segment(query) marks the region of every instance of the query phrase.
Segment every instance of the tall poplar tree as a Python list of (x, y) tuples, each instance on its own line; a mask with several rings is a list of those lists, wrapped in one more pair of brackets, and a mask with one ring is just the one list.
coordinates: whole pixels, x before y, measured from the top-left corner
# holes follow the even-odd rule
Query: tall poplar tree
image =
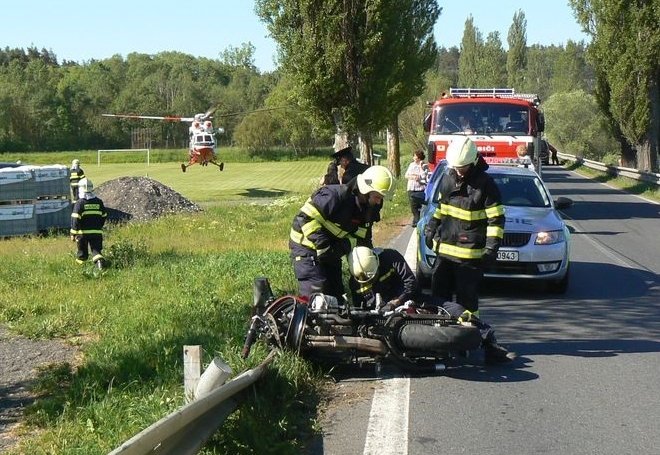
[(485, 88), (492, 87), (504, 87), (507, 81), (506, 64), (507, 57), (501, 42), (499, 32), (494, 31), (489, 33), (485, 42), (480, 60), (479, 70), (480, 86)]
[(633, 2), (609, 0), (569, 0), (584, 31), (593, 38), (586, 53), (596, 73), (599, 103), (616, 126), (614, 133), (618, 136), (617, 128), (636, 151), (636, 164), (631, 158), (632, 151), (622, 140), (622, 158), (625, 166), (636, 165), (637, 169), (658, 171), (660, 132), (660, 27), (660, 8), (657, 0), (640, 0)]
[(507, 79), (509, 87), (515, 88), (517, 90), (521, 90), (524, 85), (524, 80), (527, 64), (527, 47), (526, 28), (527, 22), (523, 10), (519, 10), (514, 14), (512, 24), (509, 29), (507, 40), (509, 48), (507, 54)]
[(293, 80), (298, 100), (319, 118), (333, 121), (339, 133), (359, 133), (364, 145), (363, 158), (371, 159), (371, 134), (392, 124), (394, 118), (422, 92), (424, 85), (424, 72), (433, 66), (437, 53), (432, 29), (441, 11), (435, 0), (328, 0), (321, 2), (313, 0), (256, 0), (256, 10), (278, 45), (280, 68)]
[(463, 36), (460, 47), (458, 85), (462, 87), (479, 87), (480, 83), (479, 76), (479, 66), (483, 45), (483, 39), (481, 34), (478, 29), (474, 26), (472, 15), (469, 15), (465, 23)]

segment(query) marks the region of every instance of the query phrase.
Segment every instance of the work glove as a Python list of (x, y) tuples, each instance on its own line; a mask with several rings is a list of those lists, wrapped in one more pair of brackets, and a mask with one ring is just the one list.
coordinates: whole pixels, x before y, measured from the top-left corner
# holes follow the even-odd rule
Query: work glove
[(394, 309), (398, 307), (399, 305), (399, 301), (395, 299), (390, 301), (386, 304), (382, 306), (379, 310), (381, 314), (383, 314), (394, 311)]
[(425, 235), (424, 241), (427, 248), (432, 250), (433, 248), (433, 240), (434, 232), (431, 232), (427, 229), (426, 228), (424, 233)]
[(491, 265), (495, 263), (497, 258), (497, 253), (494, 249), (487, 248), (484, 253), (482, 257), (482, 261), (484, 265)]

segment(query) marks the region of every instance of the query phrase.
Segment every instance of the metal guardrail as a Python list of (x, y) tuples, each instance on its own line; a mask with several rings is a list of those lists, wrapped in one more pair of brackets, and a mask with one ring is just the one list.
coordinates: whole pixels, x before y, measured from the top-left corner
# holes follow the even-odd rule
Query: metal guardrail
[(576, 162), (585, 166), (608, 174), (614, 176), (621, 176), (644, 182), (660, 185), (660, 173), (656, 173), (641, 171), (631, 168), (613, 166), (568, 154), (562, 153), (557, 153), (558, 157)]
[(274, 358), (277, 352), (273, 350), (260, 365), (243, 373), (205, 395), (183, 406), (137, 434), (112, 451), (108, 455), (145, 455), (149, 454), (168, 455), (190, 455), (198, 453), (205, 443), (242, 401), (245, 389), (261, 378), (265, 372), (268, 365)]

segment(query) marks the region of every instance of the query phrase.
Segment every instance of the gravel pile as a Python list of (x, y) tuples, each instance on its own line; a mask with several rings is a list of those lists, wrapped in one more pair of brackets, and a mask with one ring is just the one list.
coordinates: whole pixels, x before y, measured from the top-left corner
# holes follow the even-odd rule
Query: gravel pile
[(155, 180), (145, 177), (123, 177), (102, 183), (94, 191), (97, 196), (102, 199), (107, 210), (109, 221), (149, 221), (166, 214), (186, 212), (197, 212), (202, 210), (200, 207), (169, 187)]
[(0, 324), (0, 454), (18, 442), (19, 436), (13, 430), (20, 421), (25, 406), (31, 404), (35, 398), (30, 389), (39, 367), (65, 362), (74, 363), (78, 350), (62, 341), (58, 340), (33, 340), (11, 334)]

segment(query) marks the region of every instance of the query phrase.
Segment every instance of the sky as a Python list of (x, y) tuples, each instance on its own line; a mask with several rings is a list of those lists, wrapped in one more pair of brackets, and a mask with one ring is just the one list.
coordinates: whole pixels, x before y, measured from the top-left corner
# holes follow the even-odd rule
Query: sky
[[(133, 52), (153, 54), (165, 51), (178, 51), (198, 57), (217, 59), (224, 50), (240, 47), (249, 41), (255, 48), (254, 63), (262, 71), (272, 71), (275, 67), (276, 45), (254, 12), (254, 0), (221, 0), (196, 3), (167, 0), (117, 0), (100, 2), (76, 0), (58, 2), (51, 0), (31, 0), (28, 4), (14, 0), (0, 5), (0, 48), (44, 48), (53, 52), (60, 62), (67, 60), (83, 63), (92, 59), (101, 60), (118, 54), (124, 57)], [(466, 19), (472, 14), (474, 24), (485, 39), (490, 32), (497, 31), (506, 50), (508, 30), (517, 11), (522, 9), (527, 21), (527, 44), (564, 45), (569, 39), (574, 41), (589, 40), (575, 20), (567, 0), (471, 0), (451, 1), (437, 0), (443, 10), (433, 32), (439, 47), (460, 46)]]

